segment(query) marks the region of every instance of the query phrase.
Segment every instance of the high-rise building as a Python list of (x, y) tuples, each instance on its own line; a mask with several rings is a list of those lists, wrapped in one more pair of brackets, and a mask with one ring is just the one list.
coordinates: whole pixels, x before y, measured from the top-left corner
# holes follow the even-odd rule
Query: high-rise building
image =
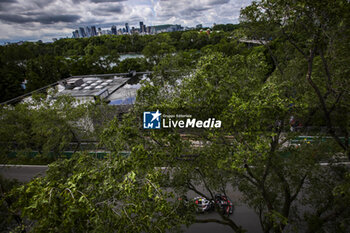
[(144, 25), (142, 21), (139, 22), (140, 28), (140, 33), (146, 32), (144, 30)]
[(111, 33), (114, 35), (118, 34), (117, 33), (117, 29), (115, 25), (114, 24), (111, 28)]
[(91, 32), (92, 36), (97, 36), (97, 34), (96, 27), (94, 26), (91, 27)]
[(79, 27), (79, 37), (82, 38), (86, 37), (85, 31), (83, 27)]
[(149, 35), (151, 32), (151, 26), (147, 26), (147, 29), (146, 31)]
[(73, 36), (73, 38), (79, 38), (79, 32), (80, 31), (76, 30), (72, 32)]
[(91, 28), (87, 26), (85, 29), (86, 37), (91, 37), (92, 36), (91, 33)]
[(125, 25), (126, 33), (130, 33), (130, 31), (128, 23), (125, 23)]

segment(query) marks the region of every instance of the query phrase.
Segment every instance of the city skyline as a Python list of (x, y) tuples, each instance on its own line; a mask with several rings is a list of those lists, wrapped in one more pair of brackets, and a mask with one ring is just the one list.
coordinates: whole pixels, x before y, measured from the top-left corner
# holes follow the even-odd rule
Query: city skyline
[[(105, 28), (97, 27), (94, 25), (84, 27), (80, 27), (72, 32), (72, 38), (86, 38), (104, 35), (118, 35), (135, 34), (139, 34), (143, 35), (148, 34), (154, 34), (162, 32), (166, 32), (181, 31), (185, 29), (176, 23), (176, 25), (170, 24), (166, 25), (162, 25), (148, 26), (141, 21), (139, 23), (139, 28), (132, 26), (131, 28), (128, 23), (125, 23), (125, 26), (119, 28), (115, 25), (113, 25), (109, 28)], [(53, 38), (53, 41), (55, 41), (62, 38)], [(195, 26), (197, 27), (202, 24), (200, 24)]]
[(238, 23), (240, 9), (250, 4), (251, 0), (181, 0), (177, 1), (151, 0), (48, 0), (0, 0), (0, 28), (2, 32), (0, 35), (0, 43), (22, 41), (52, 41), (52, 38), (61, 38), (72, 37), (72, 32), (82, 27), (93, 26), (111, 29), (112, 24), (118, 28), (125, 27), (125, 23), (129, 23), (129, 27), (140, 28), (140, 22), (144, 23), (148, 26), (152, 26), (166, 24), (180, 24), (184, 27), (193, 27), (198, 24), (202, 24), (206, 27), (211, 26), (215, 23), (219, 24), (234, 23)]

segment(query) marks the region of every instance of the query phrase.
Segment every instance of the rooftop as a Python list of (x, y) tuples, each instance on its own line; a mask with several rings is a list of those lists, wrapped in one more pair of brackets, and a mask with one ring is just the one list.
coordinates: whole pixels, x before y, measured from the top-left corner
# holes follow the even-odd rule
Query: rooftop
[(104, 99), (107, 98), (117, 90), (123, 86), (128, 82), (130, 78), (128, 78), (117, 76), (112, 77), (107, 79), (98, 77), (93, 77), (71, 78), (63, 81), (59, 83), (58, 88), (58, 95), (70, 95), (74, 97), (100, 97)]

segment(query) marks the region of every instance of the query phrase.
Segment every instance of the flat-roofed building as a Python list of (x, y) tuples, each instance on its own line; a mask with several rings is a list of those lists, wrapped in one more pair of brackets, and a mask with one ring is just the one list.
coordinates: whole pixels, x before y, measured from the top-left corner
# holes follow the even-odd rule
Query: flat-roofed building
[(58, 95), (69, 95), (84, 102), (91, 101), (95, 101), (97, 98), (102, 99), (109, 100), (108, 97), (119, 89), (123, 86), (128, 82), (130, 78), (114, 76), (115, 77), (106, 79), (98, 77), (92, 77), (88, 77), (74, 78), (67, 79), (61, 82), (58, 86)]

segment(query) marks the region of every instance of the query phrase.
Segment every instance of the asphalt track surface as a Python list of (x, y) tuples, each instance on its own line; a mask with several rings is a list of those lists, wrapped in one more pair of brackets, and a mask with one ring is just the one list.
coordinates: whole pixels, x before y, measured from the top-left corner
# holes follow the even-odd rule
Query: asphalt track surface
[(0, 173), (4, 178), (11, 179), (15, 179), (21, 182), (28, 182), (33, 178), (39, 176), (44, 176), (46, 173), (47, 168), (48, 170), (48, 166), (44, 165), (0, 165)]
[[(234, 211), (230, 218), (235, 221), (235, 223), (241, 226), (250, 233), (258, 233), (262, 232), (259, 222), (258, 217), (254, 211), (245, 205), (237, 203), (241, 196), (238, 191), (228, 190), (227, 194), (234, 204)], [(0, 173), (4, 178), (11, 179), (16, 179), (21, 182), (29, 182), (32, 178), (40, 176), (44, 176), (48, 167), (44, 165), (0, 165)], [(231, 228), (227, 226), (216, 223), (199, 223), (191, 225), (189, 228), (184, 227), (185, 233), (224, 233), (233, 232)], [(206, 219), (210, 218), (221, 219), (217, 214), (212, 212), (213, 213), (208, 213), (198, 214), (198, 219)], [(199, 196), (194, 193), (189, 191), (188, 198), (193, 198)], [(203, 189), (202, 191), (205, 193)]]

